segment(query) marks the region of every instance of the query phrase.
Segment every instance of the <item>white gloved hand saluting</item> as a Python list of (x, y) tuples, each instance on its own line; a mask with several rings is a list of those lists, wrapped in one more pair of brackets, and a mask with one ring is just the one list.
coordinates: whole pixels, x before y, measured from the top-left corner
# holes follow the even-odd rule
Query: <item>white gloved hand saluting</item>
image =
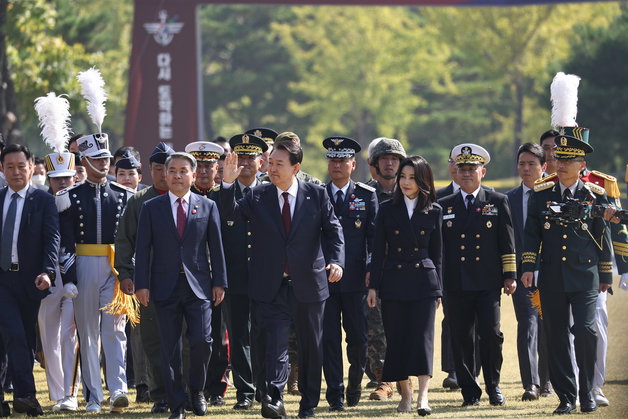
[(64, 291), (64, 297), (70, 298), (73, 299), (77, 297), (78, 295), (78, 290), (76, 286), (72, 283), (68, 283), (63, 286)]

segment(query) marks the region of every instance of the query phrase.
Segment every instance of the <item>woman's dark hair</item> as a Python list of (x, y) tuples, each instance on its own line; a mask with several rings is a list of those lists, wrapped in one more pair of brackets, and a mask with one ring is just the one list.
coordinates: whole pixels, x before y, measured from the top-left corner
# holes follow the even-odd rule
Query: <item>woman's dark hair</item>
[(275, 141), (274, 146), (274, 150), (281, 150), (286, 151), (289, 155), (290, 164), (293, 166), (298, 163), (302, 163), (303, 157), (303, 151), (300, 145), (294, 141), (287, 139), (285, 140)]
[(430, 205), (436, 201), (436, 192), (434, 184), (434, 179), (432, 170), (427, 160), (420, 156), (413, 156), (405, 158), (401, 162), (397, 174), (396, 187), (393, 193), (393, 203), (397, 205), (403, 202), (403, 193), (399, 184), (401, 173), (404, 167), (409, 166), (414, 169), (414, 179), (419, 189), (417, 198), (418, 198), (416, 209), (422, 209)]

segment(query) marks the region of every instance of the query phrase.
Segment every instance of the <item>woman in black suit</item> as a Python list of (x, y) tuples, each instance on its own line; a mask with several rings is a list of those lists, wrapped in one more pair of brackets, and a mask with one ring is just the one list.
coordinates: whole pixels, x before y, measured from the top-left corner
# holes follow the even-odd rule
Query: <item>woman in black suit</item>
[(376, 220), (375, 243), (372, 259), (368, 299), (369, 307), (375, 307), (377, 291), (382, 301), (382, 315), (387, 345), (382, 381), (400, 381), (402, 399), (397, 409), (399, 413), (412, 411), (412, 393), (408, 380), (409, 376), (419, 376), (419, 395), (417, 407), (419, 415), (424, 416), (431, 413), (428, 403), (427, 391), (432, 372), (435, 313), (442, 295), (441, 263), (442, 253), (441, 227), (442, 221), (442, 208), (437, 204), (432, 171), (427, 161), (419, 155), (403, 159), (399, 169), (396, 188), (392, 199), (381, 204)]

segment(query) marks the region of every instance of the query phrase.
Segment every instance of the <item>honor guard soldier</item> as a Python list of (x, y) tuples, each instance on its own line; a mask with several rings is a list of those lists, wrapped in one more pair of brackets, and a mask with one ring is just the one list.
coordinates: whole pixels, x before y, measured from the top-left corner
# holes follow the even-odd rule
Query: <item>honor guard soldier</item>
[[(236, 388), (236, 404), (232, 407), (237, 410), (246, 410), (252, 407), (256, 385), (261, 393), (266, 393), (265, 387), (264, 348), (265, 342), (258, 316), (255, 312), (253, 302), (249, 297), (249, 278), (252, 274), (252, 282), (256, 279), (255, 274), (249, 272), (251, 232), (249, 221), (235, 219), (231, 220), (221, 219), (221, 227), (229, 287), (223, 303), (223, 310), (229, 335), (229, 350), (233, 376), (233, 382)], [(242, 170), (234, 186), (236, 199), (240, 199), (261, 183), (256, 176), (260, 169), (262, 156), (269, 148), (268, 142), (258, 136), (251, 134), (240, 134), (232, 137), (229, 142), (230, 147), (237, 156)], [(220, 193), (214, 190), (210, 195), (210, 199), (216, 201), (220, 208)]]
[[(52, 407), (52, 411), (76, 411), (78, 406), (77, 397), (80, 378), (78, 346), (73, 302), (74, 292), (65, 290), (58, 265), (57, 269), (55, 284), (50, 295), (42, 300), (38, 316), (40, 338), (45, 358), (45, 369), (50, 399), (56, 402)], [(64, 189), (73, 186), (76, 173), (75, 166), (75, 154), (68, 152), (58, 152), (45, 155), (45, 165), (47, 169), (48, 182), (52, 191), (53, 195)]]
[(475, 345), (474, 324), (477, 317), (477, 332), (480, 338), (480, 351), (486, 391), (491, 405), (503, 405), (505, 401), (499, 387), (502, 356), (503, 335), (500, 330), (500, 310), (501, 288), (508, 296), (516, 290), (516, 270), (514, 233), (508, 198), (503, 194), (481, 188), (481, 180), (486, 172), (485, 166), (490, 160), (490, 155), (485, 149), (475, 144), (457, 144), (452, 153), (458, 168), (460, 191), (437, 201), (443, 208), (443, 232), (444, 254), (443, 271), (444, 287), (448, 304), (446, 308), (450, 323), (456, 374), (464, 400), (462, 406), (478, 406), (482, 391), (474, 375), (475, 367)]
[[(544, 323), (547, 327), (548, 345), (551, 349), (549, 364), (551, 382), (561, 402), (554, 413), (559, 414), (571, 413), (576, 407), (576, 399), (578, 395), (582, 412), (594, 411), (597, 407), (592, 395), (597, 339), (595, 324), (596, 303), (599, 293), (609, 289), (612, 281), (612, 266), (610, 246), (610, 230), (605, 220), (600, 218), (568, 219), (552, 214), (550, 207), (555, 208), (554, 204), (573, 199), (590, 204), (609, 204), (604, 189), (593, 184), (584, 184), (579, 178), (579, 174), (586, 165), (585, 156), (594, 150), (590, 145), (571, 135), (564, 134), (556, 137), (555, 157), (558, 161), (558, 182), (546, 182), (535, 187), (535, 192), (530, 199), (526, 224), (521, 282), (527, 287), (532, 285), (537, 262), (540, 257), (538, 285)], [(574, 335), (574, 343), (579, 373), (579, 389), (571, 360), (570, 332)], [(570, 327), (570, 310), (573, 316), (573, 326)]]
[[(205, 395), (211, 406), (221, 406), (225, 404), (224, 397), (228, 385), (224, 377), (228, 366), (229, 358), (226, 331), (222, 321), (222, 306), (212, 310), (212, 355), (207, 371), (207, 376), (205, 390)], [(193, 156), (197, 162), (196, 179), (191, 188), (192, 193), (209, 197), (211, 192), (219, 188), (214, 181), (218, 168), (218, 160), (224, 152), (223, 148), (216, 143), (204, 141), (197, 141), (186, 145), (185, 151)]]
[(268, 171), (268, 163), (269, 157), (274, 145), (274, 142), (278, 135), (277, 131), (267, 128), (260, 127), (258, 128), (253, 128), (248, 130), (243, 134), (252, 135), (261, 138), (265, 142), (267, 146), (261, 157), (261, 166), (256, 175), (258, 178), (263, 175), (267, 175)]
[[(130, 150), (125, 150), (116, 161), (115, 168), (116, 181), (121, 184), (136, 191), (137, 191), (142, 178), (141, 165), (139, 161)], [(144, 184), (143, 190), (146, 186)]]
[[(161, 195), (167, 193), (165, 161), (168, 156), (175, 152), (172, 148), (161, 141), (154, 149), (149, 158), (149, 168), (153, 185), (139, 191), (129, 199), (119, 223), (116, 239), (115, 268), (118, 272), (122, 291), (131, 295), (134, 291), (134, 275), (135, 269), (134, 260), (138, 221), (141, 207), (144, 202)], [(141, 321), (138, 327), (134, 328), (132, 333), (139, 329), (139, 338), (133, 335), (131, 341), (134, 358), (137, 351), (143, 350), (146, 356), (146, 368), (148, 376), (148, 390), (141, 385), (137, 385), (136, 402), (146, 402), (149, 397), (155, 402), (150, 413), (164, 413), (168, 411), (167, 395), (161, 369), (160, 337), (153, 302), (149, 301), (148, 306), (140, 305), (140, 315)]]
[(74, 300), (75, 316), (80, 343), (81, 365), (85, 385), (89, 396), (86, 412), (100, 413), (100, 405), (104, 399), (100, 372), (99, 339), (106, 359), (106, 380), (110, 393), (110, 411), (119, 412), (128, 405), (125, 366), (126, 342), (125, 328), (126, 316), (120, 312), (115, 314), (103, 309), (114, 301), (125, 300), (117, 282), (116, 273), (113, 268), (115, 235), (124, 207), (135, 191), (120, 184), (107, 180), (107, 174), (111, 156), (107, 134), (92, 134), (80, 138), (77, 142), (87, 174), (86, 182), (64, 190), (57, 194), (56, 201), (60, 217), (61, 237), (60, 265), (63, 282), (75, 284), (79, 293)]
[(341, 224), (345, 241), (345, 272), (341, 281), (329, 285), (330, 295), (326, 302), (323, 323), (323, 369), (327, 386), (326, 398), (330, 406), (330, 411), (344, 411), (344, 394), (341, 320), (345, 330), (347, 346), (347, 358), (349, 363), (348, 382), (346, 393), (346, 400), (349, 407), (356, 406), (359, 402), (361, 394), (361, 382), (366, 366), (367, 350), (366, 290), (365, 281), (367, 266), (370, 262), (374, 236), (374, 222), (378, 206), (375, 189), (360, 182), (354, 182), (350, 177), (356, 166), (355, 156), (361, 149), (360, 144), (351, 138), (335, 136), (324, 139), (323, 146), (327, 149), (328, 171), (331, 181), (326, 186), (327, 193), (334, 206), (334, 211)]
[[(376, 189), (376, 193), (379, 203), (392, 198), (397, 176), (397, 172), (401, 161), (407, 155), (399, 140), (381, 137), (372, 141), (377, 142), (370, 151), (369, 164), (375, 168), (375, 176), (366, 184)], [(377, 388), (370, 394), (370, 400), (383, 400), (391, 398), (393, 394), (393, 389), (391, 383), (381, 381), (386, 350), (386, 342), (381, 312), (381, 302), (378, 297), (376, 306), (367, 310), (368, 333), (368, 355), (370, 368), (378, 382)], [(412, 389), (412, 383), (410, 379), (410, 386)]]
[[(552, 131), (556, 136), (563, 135), (574, 137), (588, 144), (590, 132), (588, 128), (579, 127), (576, 122), (577, 108), (577, 90), (580, 79), (577, 75), (567, 75), (563, 73), (557, 73), (551, 85), (552, 113), (552, 125), (558, 129)], [(608, 406), (609, 402), (601, 390), (605, 380), (606, 358), (608, 342), (607, 326), (608, 326), (607, 296), (609, 292), (598, 293), (595, 324), (598, 337), (597, 354), (592, 394), (598, 406)], [(624, 280), (628, 280), (628, 232), (625, 225), (620, 224), (618, 219), (611, 217), (612, 211), (607, 210), (604, 219), (610, 222), (611, 237), (617, 270)], [(621, 209), (620, 194), (616, 178), (598, 171), (589, 169), (585, 166), (580, 173), (580, 180), (587, 185), (590, 184), (604, 189), (607, 195), (608, 200), (615, 210)], [(538, 181), (537, 185), (549, 182), (558, 182), (558, 177), (555, 169), (553, 172), (548, 169), (549, 176)], [(577, 364), (572, 357), (572, 362), (578, 376)], [(552, 146), (556, 146), (553, 141)], [(571, 340), (573, 347), (573, 338)]]

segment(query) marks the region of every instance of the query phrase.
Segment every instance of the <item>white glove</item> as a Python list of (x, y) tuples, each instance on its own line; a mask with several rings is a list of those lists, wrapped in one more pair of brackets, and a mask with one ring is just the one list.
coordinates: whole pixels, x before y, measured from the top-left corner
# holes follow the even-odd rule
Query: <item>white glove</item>
[(76, 286), (72, 283), (68, 283), (63, 286), (64, 291), (64, 297), (70, 298), (72, 299), (76, 298), (78, 294), (78, 290)]
[(628, 291), (628, 273), (623, 273), (621, 276), (621, 278), (619, 284), (619, 288), (624, 289), (622, 290)]
[(538, 279), (539, 271), (537, 270), (535, 271), (534, 272), (534, 284), (532, 284), (536, 287), (538, 287)]

